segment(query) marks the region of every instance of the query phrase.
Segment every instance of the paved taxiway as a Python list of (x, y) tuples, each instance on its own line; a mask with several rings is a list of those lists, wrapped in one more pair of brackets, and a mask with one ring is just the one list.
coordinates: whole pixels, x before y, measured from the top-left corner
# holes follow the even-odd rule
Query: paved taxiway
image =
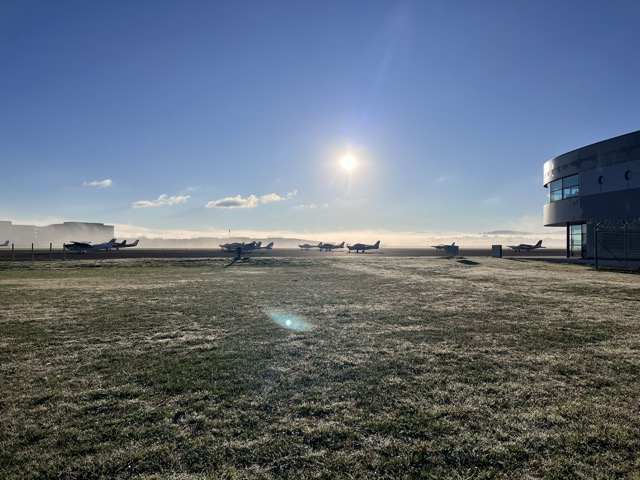
[[(0, 250), (0, 261), (27, 261), (31, 260), (42, 261), (67, 259), (68, 260), (126, 259), (137, 258), (233, 258), (236, 253), (223, 251), (218, 248), (208, 249), (204, 248), (148, 249), (137, 247), (131, 249), (90, 252), (81, 254), (65, 252), (64, 254), (60, 248), (51, 250), (39, 248), (33, 249), (16, 249), (12, 252), (11, 248)], [(391, 247), (374, 250), (370, 250), (365, 253), (347, 253), (346, 249), (327, 252), (322, 252), (315, 250), (301, 250), (297, 248), (276, 248), (242, 255), (244, 257), (297, 257), (328, 258), (345, 255), (353, 256), (368, 255), (395, 257), (404, 256), (427, 257), (440, 257), (445, 256), (443, 252), (430, 248), (395, 248)], [(542, 258), (549, 257), (562, 258), (566, 257), (564, 249), (546, 249), (527, 252), (514, 252), (509, 249), (503, 248), (503, 257), (531, 257)], [(458, 256), (473, 257), (491, 256), (491, 248), (460, 248)]]

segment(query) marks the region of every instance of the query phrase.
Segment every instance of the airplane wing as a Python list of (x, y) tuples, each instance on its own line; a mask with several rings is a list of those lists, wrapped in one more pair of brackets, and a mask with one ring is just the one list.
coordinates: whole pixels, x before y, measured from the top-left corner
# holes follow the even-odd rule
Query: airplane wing
[(88, 248), (92, 248), (92, 244), (89, 242), (83, 242), (71, 241), (69, 245), (80, 247)]

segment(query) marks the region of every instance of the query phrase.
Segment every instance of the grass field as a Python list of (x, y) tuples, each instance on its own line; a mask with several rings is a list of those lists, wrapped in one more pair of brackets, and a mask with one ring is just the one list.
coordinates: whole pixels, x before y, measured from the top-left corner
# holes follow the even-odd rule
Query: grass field
[(229, 259), (157, 259), (12, 263), (0, 264), (0, 478), (601, 478), (640, 478), (640, 276), (594, 271), (588, 267), (526, 260), (481, 258), (453, 259), (354, 255), (328, 258), (260, 258), (227, 266)]

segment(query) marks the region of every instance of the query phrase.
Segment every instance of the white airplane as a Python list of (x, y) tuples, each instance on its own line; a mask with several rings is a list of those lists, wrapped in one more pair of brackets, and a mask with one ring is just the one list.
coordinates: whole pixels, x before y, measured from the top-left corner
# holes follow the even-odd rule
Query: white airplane
[(331, 243), (321, 243), (317, 246), (319, 247), (320, 251), (331, 251), (334, 249), (340, 249), (344, 248), (344, 246), (345, 242), (343, 240), (343, 242), (339, 244)]
[(542, 246), (542, 240), (540, 240), (534, 245), (526, 244), (522, 244), (510, 246), (507, 247), (510, 248), (516, 252), (525, 251), (530, 252), (528, 251), (534, 250), (540, 248), (547, 248)]
[(347, 245), (348, 251), (349, 254), (353, 249), (354, 251), (355, 249), (356, 253), (362, 252), (363, 253), (367, 250), (374, 249), (378, 249), (380, 244), (380, 243), (379, 239), (375, 244), (371, 245), (369, 244), (357, 243), (353, 245)]
[(254, 250), (260, 249), (262, 242), (253, 241), (246, 244), (243, 242), (237, 242), (222, 244), (220, 246), (222, 250), (230, 252), (236, 252), (239, 247), (242, 253), (246, 253), (250, 252)]
[(139, 242), (139, 240), (135, 240), (134, 242), (127, 244), (125, 239), (122, 242), (118, 243), (115, 244), (113, 248), (116, 248), (114, 249), (118, 250), (121, 248), (129, 248), (137, 246)]
[(437, 250), (443, 250), (447, 248), (447, 247), (451, 247), (455, 246), (455, 242), (454, 242), (450, 245), (444, 244), (432, 245), (431, 247), (436, 249)]
[(2, 244), (0, 244), (0, 247), (8, 247), (9, 245), (9, 240), (7, 240)]
[(64, 244), (64, 248), (70, 251), (74, 251), (78, 253), (85, 253), (89, 251), (109, 250), (113, 248), (117, 245), (116, 238), (113, 238), (107, 242), (102, 243), (98, 244), (93, 244), (88, 241), (84, 241), (80, 242), (74, 241), (68, 244)]
[(320, 248), (321, 244), (322, 245), (321, 241), (318, 245), (302, 244), (300, 244), (298, 245), (301, 250), (308, 250), (312, 248)]
[(221, 244), (219, 245), (222, 251), (223, 250), (232, 251), (239, 246), (241, 246), (240, 247), (244, 245), (244, 242), (240, 243), (241, 242), (232, 242), (234, 243), (229, 243)]

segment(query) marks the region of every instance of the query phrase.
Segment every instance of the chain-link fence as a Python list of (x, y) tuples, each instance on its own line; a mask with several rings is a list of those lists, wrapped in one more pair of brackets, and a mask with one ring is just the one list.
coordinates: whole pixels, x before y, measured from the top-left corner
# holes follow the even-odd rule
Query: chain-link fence
[(640, 268), (640, 218), (633, 219), (602, 219), (598, 220), (594, 219), (587, 223), (594, 227), (595, 241), (595, 263), (596, 267), (604, 262), (610, 266), (621, 268)]

